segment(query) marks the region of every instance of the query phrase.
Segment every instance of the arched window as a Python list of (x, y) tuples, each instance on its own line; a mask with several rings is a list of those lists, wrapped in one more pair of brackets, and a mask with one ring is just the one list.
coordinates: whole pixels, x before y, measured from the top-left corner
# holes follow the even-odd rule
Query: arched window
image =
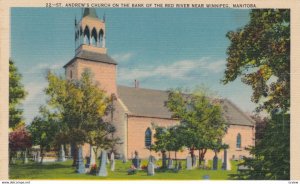
[(104, 33), (102, 28), (99, 32), (99, 47), (104, 47), (103, 41)]
[(241, 148), (241, 134), (239, 133), (238, 132), (236, 144), (236, 148)]
[(91, 45), (96, 46), (97, 46), (97, 32), (95, 28), (93, 28), (91, 36)]
[(79, 36), (80, 37), (79, 40), (79, 45), (83, 44), (83, 32), (82, 27), (80, 27)]
[(152, 132), (151, 132), (150, 128), (147, 128), (146, 132), (145, 133), (145, 145), (146, 147), (150, 147), (151, 145), (152, 136)]
[(70, 70), (70, 78), (71, 80), (73, 76), (72, 75), (72, 70)]
[(90, 32), (88, 26), (86, 26), (84, 32), (84, 44), (85, 44), (89, 45), (90, 43)]

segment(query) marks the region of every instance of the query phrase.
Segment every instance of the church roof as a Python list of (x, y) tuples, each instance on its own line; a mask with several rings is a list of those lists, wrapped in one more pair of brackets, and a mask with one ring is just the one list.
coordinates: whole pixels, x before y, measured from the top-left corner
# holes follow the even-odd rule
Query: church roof
[[(167, 91), (148, 89), (130, 87), (122, 86), (118, 86), (118, 96), (122, 101), (129, 111), (130, 116), (131, 115), (148, 117), (167, 118), (171, 118), (172, 114), (165, 106), (165, 102), (168, 100), (168, 95)], [(235, 105), (227, 99), (223, 99), (221, 102), (223, 106), (225, 113), (225, 117), (229, 124), (233, 125), (237, 125), (252, 126), (254, 125), (253, 121), (243, 112)]]
[(98, 18), (96, 11), (94, 8), (84, 8), (84, 9), (83, 17), (90, 16), (88, 17)]
[(109, 55), (105, 54), (104, 54), (93, 52), (82, 50), (77, 54), (76, 54), (74, 58), (69, 61), (64, 67), (66, 67), (75, 61), (75, 59), (80, 59), (87, 60), (95, 62), (99, 62), (111, 64), (117, 65), (117, 62), (112, 59)]

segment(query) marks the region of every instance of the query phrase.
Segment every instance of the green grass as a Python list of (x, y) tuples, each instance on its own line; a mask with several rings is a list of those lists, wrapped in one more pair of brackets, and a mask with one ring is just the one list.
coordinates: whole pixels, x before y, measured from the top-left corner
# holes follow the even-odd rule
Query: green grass
[[(155, 175), (153, 176), (147, 176), (147, 172), (142, 170), (133, 175), (128, 175), (127, 172), (132, 162), (123, 163), (117, 159), (116, 161), (115, 172), (110, 171), (109, 166), (107, 167), (108, 175), (107, 177), (103, 177), (87, 174), (77, 174), (74, 167), (71, 167), (73, 161), (69, 160), (62, 163), (46, 163), (42, 165), (35, 163), (31, 162), (27, 164), (18, 163), (13, 165), (10, 165), (9, 169), (10, 179), (68, 179), (101, 180), (106, 179), (115, 180), (119, 180), (123, 179), (128, 180), (150, 180), (148, 179), (156, 180), (198, 180), (203, 179), (203, 175), (209, 175), (210, 179), (217, 180), (225, 180), (229, 178), (228, 174), (236, 174), (237, 162), (232, 162), (232, 171), (224, 171), (220, 169), (216, 171), (212, 170), (192, 169), (194, 170), (185, 170), (185, 163), (186, 162), (182, 161), (183, 169), (176, 173), (170, 170), (156, 170)], [(142, 161), (142, 165), (147, 163), (146, 161)], [(219, 168), (221, 167), (221, 163), (219, 160)], [(161, 161), (157, 163), (161, 166)], [(209, 162), (209, 166), (213, 163)]]

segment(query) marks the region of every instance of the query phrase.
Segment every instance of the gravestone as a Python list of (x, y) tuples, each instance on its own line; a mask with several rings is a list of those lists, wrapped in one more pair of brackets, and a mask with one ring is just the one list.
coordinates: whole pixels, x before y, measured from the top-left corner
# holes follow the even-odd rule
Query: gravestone
[(192, 167), (196, 167), (197, 165), (197, 161), (196, 156), (193, 156), (192, 159), (192, 165), (193, 163)]
[(153, 163), (151, 162), (149, 162), (147, 168), (147, 173), (149, 176), (153, 176), (155, 173), (154, 167), (155, 167)]
[(24, 164), (28, 163), (27, 150), (27, 148), (24, 154)]
[(64, 146), (62, 145), (61, 145), (59, 153), (59, 157), (58, 160), (59, 162), (63, 162), (66, 161), (65, 156)]
[(218, 157), (215, 155), (213, 158), (213, 170), (217, 170), (218, 168)]
[(122, 163), (126, 163), (127, 161), (126, 157), (124, 156), (126, 155), (121, 155), (122, 161)]
[(182, 165), (181, 161), (179, 161), (178, 168), (178, 170), (181, 170), (182, 169)]
[(76, 172), (80, 174), (85, 173), (85, 169), (83, 157), (82, 152), (82, 146), (79, 146), (78, 151), (77, 165), (77, 169)]
[(36, 154), (36, 158), (35, 156), (36, 160), (34, 161), (39, 162), (41, 158), (40, 155), (40, 151), (37, 151)]
[(98, 174), (96, 175), (101, 176), (107, 176), (106, 164), (107, 158), (107, 153), (104, 149), (101, 154), (100, 164), (100, 168)]
[(111, 159), (110, 165), (111, 171), (114, 171), (115, 169), (115, 163), (114, 154), (112, 151), (111, 156), (110, 161)]
[(192, 168), (192, 160), (191, 156), (187, 156), (186, 161), (186, 166), (187, 170), (191, 170)]
[(155, 168), (157, 167), (156, 164), (157, 159), (153, 156), (151, 155), (150, 154), (148, 161), (148, 163), (152, 162)]
[(94, 165), (96, 164), (96, 159), (95, 150), (93, 149), (97, 149), (93, 146), (90, 146), (90, 159), (89, 168), (90, 168)]
[(168, 169), (173, 169), (173, 160), (169, 158), (168, 161)]
[(132, 158), (132, 163), (136, 169), (140, 170), (141, 168), (140, 167), (141, 159), (139, 159), (138, 153), (139, 152), (135, 151), (135, 155), (133, 159)]
[(227, 170), (227, 164), (228, 166), (227, 159), (227, 149), (225, 149), (224, 152), (224, 156), (222, 164), (222, 168), (223, 170)]

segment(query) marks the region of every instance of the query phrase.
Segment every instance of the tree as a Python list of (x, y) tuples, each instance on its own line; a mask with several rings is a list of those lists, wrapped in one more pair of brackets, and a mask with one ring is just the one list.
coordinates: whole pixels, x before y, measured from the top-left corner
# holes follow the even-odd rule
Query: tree
[(270, 112), (278, 107), (284, 111), (288, 111), (290, 106), (290, 11), (286, 9), (257, 9), (250, 12), (250, 22), (242, 28), (234, 32), (232, 30), (226, 34), (231, 43), (227, 51), (228, 57), (223, 83), (226, 84), (237, 79), (237, 77), (241, 77), (243, 83), (251, 86), (253, 90), (252, 101), (261, 105), (257, 107), (258, 112), (264, 109)]
[(64, 129), (63, 134), (68, 135), (70, 144), (74, 145), (75, 151), (73, 165), (76, 163), (76, 159), (77, 146), (81, 146), (83, 143), (88, 142), (100, 146), (108, 145), (108, 134), (112, 133), (110, 128), (107, 125), (103, 119), (108, 113), (110, 109), (111, 99), (107, 97), (105, 92), (98, 87), (98, 85), (93, 83), (91, 71), (85, 70), (82, 74), (80, 80), (67, 80), (50, 72), (48, 73), (47, 78), (49, 84), (45, 91), (49, 97), (48, 104), (51, 108), (61, 116), (60, 123), (64, 124)]
[(167, 168), (166, 157), (167, 159), (166, 153), (167, 151), (171, 151), (167, 149), (170, 141), (170, 134), (167, 128), (165, 127), (163, 127), (155, 126), (155, 132), (154, 136), (155, 140), (153, 145), (151, 145), (151, 149), (155, 150), (156, 152), (160, 151), (162, 154), (162, 168)]
[(167, 150), (170, 151), (174, 151), (175, 155), (176, 166), (177, 164), (177, 152), (181, 150), (183, 148), (184, 144), (183, 139), (182, 141), (182, 136), (184, 136), (180, 133), (182, 133), (181, 128), (180, 126), (173, 126), (168, 128), (169, 133), (169, 137), (167, 146)]
[(244, 171), (234, 177), (238, 179), (255, 179), (264, 180), (268, 179), (273, 180), (288, 180), (290, 177), (290, 115), (288, 114), (278, 113), (273, 115), (271, 120), (267, 124), (265, 130), (264, 137), (256, 143), (255, 147), (250, 147), (250, 153), (255, 157), (244, 158), (244, 162), (240, 165), (245, 165), (252, 169)]
[(9, 62), (9, 126), (10, 128), (14, 128), (17, 124), (21, 122), (23, 110), (17, 107), (19, 106), (21, 101), (25, 98), (27, 93), (26, 92), (23, 85), (21, 84), (21, 80), (22, 76), (18, 71), (18, 70), (13, 61), (13, 60), (10, 59)]
[[(250, 22), (242, 28), (234, 32), (228, 32), (227, 36), (231, 42), (227, 52), (228, 56), (227, 61), (227, 66), (223, 82), (225, 84), (235, 80), (241, 76), (244, 83), (252, 87), (253, 91), (251, 100), (258, 104), (257, 111), (266, 110), (270, 115), (272, 119), (267, 121), (263, 135), (260, 134), (255, 146), (249, 148), (252, 157), (246, 158), (243, 164), (249, 167), (249, 171), (241, 173), (238, 177), (249, 179), (289, 179), (289, 169), (290, 165), (289, 160), (289, 144), (290, 140), (289, 129), (290, 89), (290, 10), (284, 9), (261, 9), (250, 11)], [(279, 115), (276, 111), (280, 111)]]
[(24, 152), (25, 151), (32, 146), (32, 143), (31, 136), (27, 130), (26, 129), (25, 125), (21, 125), (17, 127), (13, 131), (9, 133), (9, 153), (10, 151), (9, 158), (10, 156), (9, 161), (11, 164), (14, 156), (16, 156), (16, 154), (19, 150), (20, 151)]
[(262, 139), (263, 139), (263, 137), (265, 133), (267, 124), (270, 120), (269, 118), (265, 117), (263, 118), (256, 114), (256, 115), (251, 116), (251, 117), (255, 122), (255, 141), (256, 143)]
[(44, 153), (45, 151), (49, 151), (51, 147), (55, 146), (55, 139), (56, 135), (59, 130), (58, 120), (56, 116), (44, 107), (42, 107), (44, 106), (40, 107), (40, 116), (36, 116), (29, 126), (28, 128), (32, 136), (32, 140), (33, 144), (41, 146), (40, 147), (41, 160), (40, 162), (42, 165), (44, 157)]
[(195, 92), (191, 94), (185, 94), (179, 89), (169, 91), (168, 102), (167, 100), (166, 105), (173, 114), (172, 117), (180, 120), (182, 139), (184, 139), (184, 143), (189, 149), (192, 157), (194, 157), (194, 151), (199, 149), (199, 159), (200, 163), (204, 159), (207, 149), (210, 149), (212, 144), (223, 137), (225, 133), (227, 125), (224, 123), (226, 122), (222, 114), (222, 109), (219, 101), (209, 96), (207, 90), (201, 89), (195, 90)]

